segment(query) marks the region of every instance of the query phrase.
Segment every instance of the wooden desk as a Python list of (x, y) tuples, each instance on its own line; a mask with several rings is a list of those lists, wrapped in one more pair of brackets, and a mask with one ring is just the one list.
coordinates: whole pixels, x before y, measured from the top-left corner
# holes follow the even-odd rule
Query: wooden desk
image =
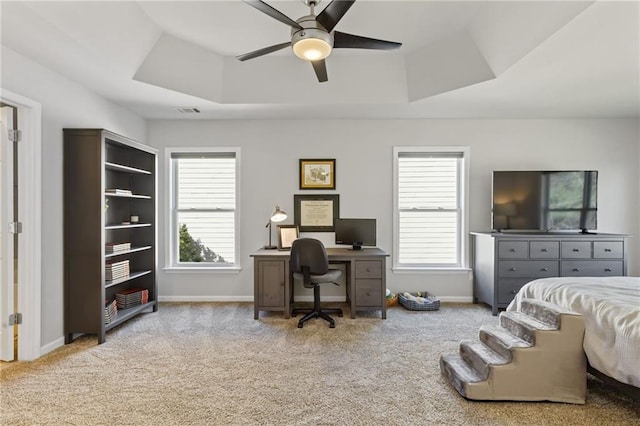
[[(346, 296), (351, 309), (351, 318), (355, 318), (356, 311), (363, 311), (380, 310), (382, 319), (386, 319), (386, 258), (388, 254), (377, 248), (364, 248), (360, 250), (353, 250), (345, 248), (326, 248), (330, 263), (338, 263), (346, 265)], [(290, 318), (293, 299), (293, 282), (292, 275), (289, 269), (289, 251), (268, 250), (261, 249), (249, 255), (254, 258), (254, 319), (258, 319), (260, 311), (283, 311), (286, 318)]]

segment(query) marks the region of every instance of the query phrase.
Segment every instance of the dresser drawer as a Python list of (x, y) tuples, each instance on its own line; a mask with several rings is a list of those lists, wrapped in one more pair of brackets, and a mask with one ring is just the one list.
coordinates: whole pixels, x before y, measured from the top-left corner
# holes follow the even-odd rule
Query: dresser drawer
[(560, 245), (559, 241), (531, 241), (530, 244), (529, 254), (531, 259), (555, 259), (559, 258), (559, 249)]
[(498, 303), (502, 305), (509, 304), (513, 299), (520, 289), (527, 283), (532, 280), (528, 278), (513, 278), (511, 279), (502, 279), (498, 280)]
[(514, 277), (525, 277), (540, 278), (558, 276), (559, 269), (558, 265), (558, 261), (541, 261), (500, 261), (498, 267), (498, 276), (502, 278)]
[(593, 243), (593, 257), (601, 259), (621, 259), (624, 257), (623, 248), (623, 242), (619, 241), (597, 241)]
[(382, 278), (382, 262), (374, 260), (370, 261), (355, 261), (355, 275), (356, 279), (363, 278)]
[(527, 241), (498, 241), (498, 257), (502, 259), (526, 259), (529, 257), (528, 248), (529, 245)]
[(561, 246), (561, 254), (562, 258), (567, 258), (586, 259), (591, 258), (591, 241), (562, 241)]
[(605, 260), (595, 260), (593, 261), (566, 261), (562, 263), (562, 276), (593, 276), (597, 277), (602, 276), (623, 276), (623, 260), (618, 261), (614, 260), (609, 261)]
[(383, 297), (381, 285), (381, 280), (377, 279), (357, 279), (355, 286), (355, 303), (356, 307), (380, 307), (383, 301)]

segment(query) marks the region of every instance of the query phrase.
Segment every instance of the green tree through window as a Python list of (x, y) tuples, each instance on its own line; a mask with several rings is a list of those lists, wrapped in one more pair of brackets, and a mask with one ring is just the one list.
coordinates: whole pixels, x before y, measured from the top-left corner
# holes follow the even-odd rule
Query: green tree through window
[(186, 225), (187, 224), (181, 224), (179, 230), (179, 239), (180, 237), (179, 252), (180, 262), (226, 262), (222, 256), (218, 255), (209, 248), (204, 245), (199, 239), (194, 239), (190, 234)]

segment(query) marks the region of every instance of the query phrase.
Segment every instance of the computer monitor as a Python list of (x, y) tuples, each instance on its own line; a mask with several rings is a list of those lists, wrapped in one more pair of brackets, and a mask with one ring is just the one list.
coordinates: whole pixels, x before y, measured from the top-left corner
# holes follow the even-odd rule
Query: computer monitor
[(358, 250), (362, 249), (362, 246), (376, 246), (376, 219), (344, 218), (337, 218), (335, 222), (335, 244), (351, 245), (353, 250)]

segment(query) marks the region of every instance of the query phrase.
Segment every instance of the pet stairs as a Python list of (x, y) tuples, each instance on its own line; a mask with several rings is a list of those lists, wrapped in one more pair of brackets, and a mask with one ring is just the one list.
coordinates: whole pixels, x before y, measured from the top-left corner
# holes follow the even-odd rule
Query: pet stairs
[(586, 358), (583, 350), (584, 322), (582, 316), (574, 312), (564, 310), (550, 303), (531, 299), (522, 299), (520, 311), (503, 311), (499, 317), (499, 326), (482, 326), (479, 330), (479, 341), (461, 341), (458, 354), (443, 355), (440, 359), (441, 372), (463, 397), (475, 400), (549, 401), (584, 404), (586, 397)]

